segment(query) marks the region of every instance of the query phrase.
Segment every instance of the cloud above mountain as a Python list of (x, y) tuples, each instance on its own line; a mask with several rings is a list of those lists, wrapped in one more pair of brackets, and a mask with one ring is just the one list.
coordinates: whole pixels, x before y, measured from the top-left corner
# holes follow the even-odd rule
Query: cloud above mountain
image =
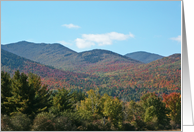
[(79, 48), (88, 48), (97, 44), (99, 46), (108, 45), (112, 45), (114, 40), (121, 41), (125, 40), (129, 38), (134, 38), (134, 35), (130, 33), (129, 34), (125, 34), (114, 32), (109, 32), (111, 33), (101, 34), (82, 34), (82, 38), (78, 38), (74, 41), (76, 41), (76, 46)]
[(61, 26), (65, 27), (70, 28), (80, 28), (80, 26), (72, 24), (64, 24)]
[(181, 35), (180, 35), (177, 37), (169, 38), (172, 40), (176, 41), (181, 42)]

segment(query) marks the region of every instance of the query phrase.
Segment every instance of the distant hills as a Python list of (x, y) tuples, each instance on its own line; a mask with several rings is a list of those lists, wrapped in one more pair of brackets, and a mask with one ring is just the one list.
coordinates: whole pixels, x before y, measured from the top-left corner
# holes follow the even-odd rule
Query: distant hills
[(38, 44), (25, 41), (20, 41), (22, 42), (13, 43), (5, 45), (1, 45), (1, 48), (5, 50), (15, 54), (22, 57), (38, 62), (42, 64), (49, 65), (59, 69), (74, 71), (79, 70), (83, 66), (90, 66), (91, 64), (104, 62), (111, 63), (117, 62), (138, 63), (142, 63), (138, 61), (118, 54), (110, 51), (97, 49), (95, 50), (87, 51), (79, 53), (76, 52), (60, 44), (48, 44), (42, 43)]
[(142, 51), (138, 51), (140, 52), (135, 52), (126, 54), (125, 56), (126, 56), (139, 61), (144, 63), (148, 63), (162, 58), (165, 57), (157, 54), (155, 54)]

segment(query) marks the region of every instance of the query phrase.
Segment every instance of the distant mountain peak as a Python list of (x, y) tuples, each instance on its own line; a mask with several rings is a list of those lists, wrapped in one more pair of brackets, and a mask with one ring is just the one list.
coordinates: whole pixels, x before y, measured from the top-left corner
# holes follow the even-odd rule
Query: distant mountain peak
[(125, 56), (129, 57), (136, 60), (140, 61), (144, 63), (149, 63), (156, 60), (163, 58), (165, 56), (163, 56), (156, 54), (143, 51), (137, 51), (139, 52), (134, 52), (126, 54)]

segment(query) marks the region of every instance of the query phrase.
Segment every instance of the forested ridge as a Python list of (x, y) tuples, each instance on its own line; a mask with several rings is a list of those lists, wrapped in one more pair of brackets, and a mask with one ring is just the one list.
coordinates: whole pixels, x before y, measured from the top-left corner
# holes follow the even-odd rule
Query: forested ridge
[(42, 83), (48, 85), (48, 88), (51, 89), (64, 88), (74, 90), (72, 91), (82, 90), (85, 92), (91, 89), (96, 89), (97, 86), (100, 90), (100, 94), (102, 95), (106, 93), (111, 96), (116, 97), (120, 99), (124, 99), (128, 101), (133, 100), (138, 101), (143, 93), (149, 92), (156, 92), (161, 97), (163, 93), (168, 94), (174, 92), (181, 92), (181, 61), (180, 54), (177, 54), (157, 60), (147, 64), (133, 64), (125, 62), (113, 61), (109, 58), (108, 62), (103, 61), (98, 63), (96, 63), (89, 67), (80, 67), (80, 71), (74, 72), (65, 70), (56, 69), (50, 66), (45, 65), (29, 60), (6, 51), (2, 49), (1, 59), (2, 61), (1, 66), (1, 70), (8, 72), (12, 75), (14, 74), (14, 71), (19, 70), (27, 74), (30, 72), (34, 73), (40, 76)]
[(31, 130), (36, 131), (59, 131), (72, 130), (77, 131), (96, 130), (94, 131), (101, 130), (105, 131), (108, 130), (117, 130), (132, 131), (139, 130), (161, 130), (176, 129), (181, 127), (181, 97), (180, 93), (163, 94), (162, 98), (158, 97), (155, 92), (148, 92), (142, 95), (140, 101), (124, 101), (106, 94), (100, 95), (98, 87), (94, 90), (91, 89), (85, 93), (81, 91), (71, 91), (64, 88), (53, 90), (48, 89), (48, 86), (41, 84), (41, 78), (34, 74), (30, 73), (27, 75), (18, 71), (14, 73), (13, 77), (10, 77), (10, 74), (2, 71), (1, 74), (1, 130), (12, 131), (12, 130), (21, 131), (27, 131)]

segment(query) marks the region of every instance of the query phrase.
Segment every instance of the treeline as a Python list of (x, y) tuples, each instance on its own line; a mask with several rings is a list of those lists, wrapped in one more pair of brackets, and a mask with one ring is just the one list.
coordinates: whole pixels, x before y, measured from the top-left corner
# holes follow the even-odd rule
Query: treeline
[(64, 88), (56, 90), (52, 90), (48, 89), (48, 86), (41, 84), (41, 78), (34, 74), (30, 73), (27, 75), (18, 71), (17, 70), (12, 78), (8, 73), (2, 71), (1, 74), (1, 130), (8, 131), (49, 131), (80, 131), (87, 131), (85, 130), (93, 131), (104, 130), (102, 131), (111, 130), (122, 130), (126, 131), (145, 130), (163, 130), (179, 128), (181, 127), (181, 97), (180, 93), (163, 94), (163, 99), (159, 97), (154, 93), (148, 92), (142, 95), (139, 101), (133, 101), (127, 102), (111, 96), (105, 93), (101, 95), (98, 88), (94, 90), (90, 89), (86, 94), (81, 91), (69, 91)]
[[(123, 101), (130, 101), (132, 100), (136, 102), (136, 101), (140, 101), (141, 96), (149, 92), (155, 92), (155, 94), (159, 97), (163, 98), (163, 94), (170, 94), (174, 92), (179, 93), (181, 93), (181, 90), (173, 90), (165, 88), (155, 88), (157, 87), (151, 88), (143, 88), (145, 87), (141, 88), (135, 87), (133, 88), (129, 87), (125, 88), (121, 87), (113, 87), (109, 88), (105, 87), (99, 87), (98, 86), (100, 95), (104, 95), (105, 93), (109, 95), (109, 96), (116, 97)], [(84, 91), (82, 92), (89, 91), (91, 89), (95, 90), (95, 88), (93, 88), (87, 87), (82, 90), (82, 89), (77, 89), (79, 88), (70, 89), (73, 91), (77, 91), (81, 90)]]

